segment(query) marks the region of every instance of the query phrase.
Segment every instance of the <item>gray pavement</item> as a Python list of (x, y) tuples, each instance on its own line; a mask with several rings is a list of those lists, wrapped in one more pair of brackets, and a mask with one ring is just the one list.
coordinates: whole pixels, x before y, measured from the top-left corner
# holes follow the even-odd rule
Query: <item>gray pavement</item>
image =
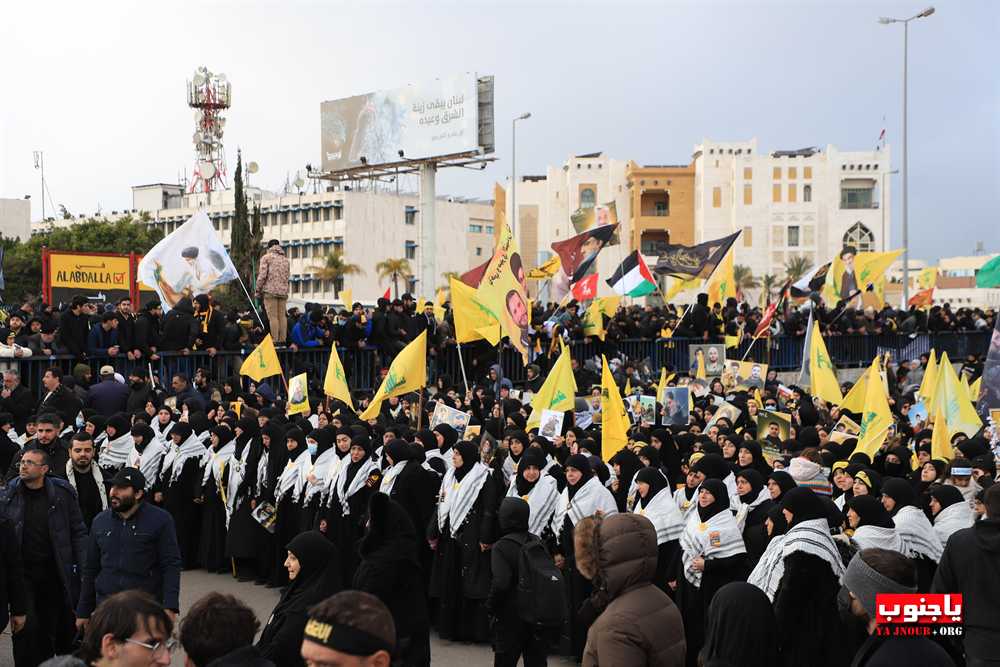
[[(189, 606), (201, 596), (211, 591), (216, 591), (233, 594), (241, 599), (255, 611), (262, 625), (266, 623), (279, 597), (276, 590), (237, 581), (230, 576), (210, 574), (200, 570), (184, 571), (181, 582), (181, 613), (182, 617)], [(447, 667), (468, 667), (492, 664), (492, 652), (489, 646), (457, 643), (441, 640), (432, 634), (432, 664)], [(0, 667), (13, 667), (9, 627), (0, 637)], [(574, 661), (553, 657), (549, 661), (549, 665), (574, 665)], [(180, 667), (184, 664), (183, 654), (179, 649), (171, 664)]]

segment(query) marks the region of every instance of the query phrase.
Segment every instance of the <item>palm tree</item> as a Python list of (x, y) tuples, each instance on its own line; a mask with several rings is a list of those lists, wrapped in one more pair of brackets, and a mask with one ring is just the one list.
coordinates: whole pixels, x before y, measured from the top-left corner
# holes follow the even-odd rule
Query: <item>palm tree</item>
[(438, 289), (443, 289), (450, 292), (450, 286), (452, 277), (457, 280), (461, 280), (461, 273), (454, 271), (448, 271), (441, 274), (444, 281), (444, 285)]
[(359, 265), (346, 262), (342, 251), (336, 250), (331, 253), (327, 254), (322, 264), (309, 267), (315, 277), (324, 280), (333, 281), (334, 291), (334, 298), (337, 298), (339, 290), (337, 286), (340, 281), (345, 277), (351, 275), (359, 275), (365, 272)]
[(760, 286), (763, 291), (763, 293), (766, 297), (765, 302), (769, 304), (774, 289), (780, 284), (777, 276), (773, 274), (765, 274), (760, 281)]
[(736, 264), (733, 268), (733, 275), (738, 299), (743, 300), (743, 291), (747, 289), (753, 289), (759, 286), (758, 280), (754, 277), (750, 268), (746, 266)]
[(798, 280), (812, 268), (811, 261), (803, 256), (793, 255), (785, 262), (784, 268), (787, 280), (793, 282)]
[(404, 258), (400, 259), (386, 259), (376, 264), (375, 268), (378, 274), (380, 280), (387, 278), (391, 278), (394, 290), (394, 298), (399, 298), (398, 289), (398, 281), (399, 277), (408, 278), (412, 275), (412, 270), (407, 259)]

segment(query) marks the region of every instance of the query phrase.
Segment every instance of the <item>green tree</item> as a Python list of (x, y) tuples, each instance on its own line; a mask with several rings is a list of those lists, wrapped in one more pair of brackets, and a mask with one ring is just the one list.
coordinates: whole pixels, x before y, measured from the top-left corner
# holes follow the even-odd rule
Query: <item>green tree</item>
[(800, 279), (811, 267), (811, 261), (805, 257), (798, 255), (793, 255), (784, 263), (784, 269), (787, 280), (794, 282)]
[(408, 259), (403, 258), (401, 259), (386, 259), (376, 264), (375, 268), (378, 273), (380, 281), (387, 278), (391, 279), (394, 290), (394, 298), (399, 298), (398, 285), (399, 278), (408, 278), (413, 274)]
[(323, 263), (319, 265), (313, 265), (310, 269), (316, 278), (333, 281), (334, 289), (334, 298), (337, 298), (339, 291), (338, 285), (343, 278), (349, 275), (359, 275), (365, 273), (359, 265), (346, 262), (342, 251), (337, 250), (326, 255)]
[(234, 181), (234, 219), (231, 227), (230, 256), (240, 276), (249, 280), (253, 272), (252, 241), (252, 234), (243, 184), (241, 152), (238, 150)]
[(733, 272), (736, 290), (739, 299), (742, 300), (744, 290), (753, 289), (759, 286), (758, 280), (754, 277), (750, 268), (746, 266), (738, 264), (734, 266)]
[(42, 275), (42, 249), (90, 252), (125, 254), (132, 252), (144, 254), (163, 238), (162, 230), (148, 224), (150, 219), (147, 213), (142, 213), (137, 219), (128, 214), (113, 222), (91, 218), (80, 223), (36, 234), (23, 242), (16, 239), (0, 238), (0, 243), (4, 248), (4, 271), (6, 282), (4, 297), (6, 301), (17, 301), (27, 298), (36, 298), (41, 295)]

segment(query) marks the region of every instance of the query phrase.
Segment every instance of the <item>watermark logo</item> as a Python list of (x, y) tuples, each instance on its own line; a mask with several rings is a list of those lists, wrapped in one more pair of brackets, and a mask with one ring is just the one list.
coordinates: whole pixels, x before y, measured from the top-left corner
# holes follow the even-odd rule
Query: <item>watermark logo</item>
[(957, 636), (962, 634), (963, 612), (963, 596), (959, 594), (880, 594), (876, 595), (876, 634), (886, 636)]

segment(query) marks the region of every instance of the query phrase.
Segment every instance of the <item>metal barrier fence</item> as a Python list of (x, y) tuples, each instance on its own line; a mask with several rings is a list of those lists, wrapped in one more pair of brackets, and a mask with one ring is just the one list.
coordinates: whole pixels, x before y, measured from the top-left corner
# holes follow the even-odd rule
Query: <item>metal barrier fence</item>
[[(193, 352), (186, 355), (174, 352), (161, 352), (157, 361), (130, 361), (126, 357), (96, 358), (80, 361), (68, 356), (41, 357), (0, 360), (0, 368), (18, 370), (24, 383), (40, 398), (45, 391), (41, 379), (46, 369), (56, 367), (64, 374), (72, 374), (75, 367), (81, 363), (90, 369), (93, 378), (97, 378), (101, 365), (112, 365), (122, 376), (137, 368), (145, 375), (151, 372), (167, 387), (172, 376), (179, 373), (191, 378), (199, 368), (204, 368), (210, 377), (219, 380), (238, 376), (241, 364), (251, 348), (239, 351), (220, 352), (213, 356), (203, 352)], [(867, 366), (876, 354), (889, 352), (894, 361), (915, 359), (932, 348), (939, 352), (946, 351), (953, 361), (963, 360), (969, 354), (986, 354), (991, 332), (867, 336), (861, 335), (824, 337), (829, 353), (838, 369)], [(610, 355), (620, 351), (628, 360), (647, 361), (655, 373), (663, 365), (682, 370), (690, 368), (689, 346), (705, 342), (697, 339), (670, 338), (652, 340), (632, 339), (604, 342), (573, 341), (569, 346), (573, 358), (582, 363), (603, 353)], [(748, 351), (747, 360), (768, 364), (770, 369), (789, 372), (802, 366), (804, 340), (800, 337), (779, 336), (770, 339), (744, 340), (738, 348), (729, 350), (727, 357), (741, 360)], [(369, 346), (362, 349), (338, 349), (352, 389), (368, 391), (375, 389), (379, 381), (379, 370), (384, 364), (376, 348)], [(329, 349), (282, 349), (277, 352), (287, 378), (304, 371), (321, 383), (329, 360)], [(444, 373), (455, 383), (462, 378), (457, 347), (449, 346), (428, 365), (429, 381)], [(505, 344), (499, 353), (504, 377), (517, 384), (525, 380), (525, 368), (517, 351)], [(485, 369), (471, 366), (476, 347), (467, 346), (461, 349), (470, 383), (485, 376)], [(497, 363), (495, 356), (486, 366)]]

